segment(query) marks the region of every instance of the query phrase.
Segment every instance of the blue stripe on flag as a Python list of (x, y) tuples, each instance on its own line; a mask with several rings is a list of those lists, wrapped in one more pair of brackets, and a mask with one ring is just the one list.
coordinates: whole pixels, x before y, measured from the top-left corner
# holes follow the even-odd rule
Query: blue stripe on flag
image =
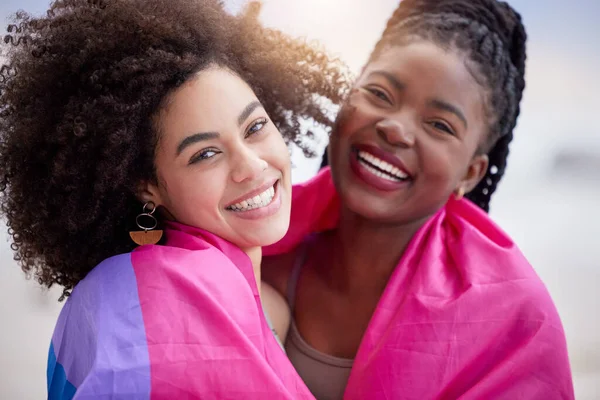
[(47, 378), (48, 400), (72, 400), (76, 392), (76, 388), (68, 381), (63, 366), (59, 363), (57, 361), (53, 345), (51, 343), (49, 351), (47, 369)]

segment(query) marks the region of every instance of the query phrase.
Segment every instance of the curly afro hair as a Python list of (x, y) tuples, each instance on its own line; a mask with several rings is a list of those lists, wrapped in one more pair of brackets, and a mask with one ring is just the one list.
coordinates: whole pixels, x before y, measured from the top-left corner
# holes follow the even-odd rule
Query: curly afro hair
[(166, 96), (194, 74), (213, 64), (230, 68), (251, 86), (287, 142), (297, 144), (308, 154), (312, 153), (305, 140), (312, 134), (301, 129), (301, 122), (308, 119), (327, 131), (333, 126), (330, 107), (341, 103), (347, 91), (348, 74), (340, 62), (330, 58), (320, 49), (261, 26), (256, 19), (261, 6), (252, 4), (238, 16), (228, 14), (218, 0), (56, 0), (45, 15), (38, 18), (21, 11), (17, 12), (8, 28), (0, 54), (5, 63), (0, 70), (0, 209), (6, 218), (15, 258), (25, 272), (47, 287), (57, 284), (64, 287), (63, 297), (103, 259), (134, 249), (128, 231), (142, 207), (134, 194), (139, 182), (155, 179), (154, 158), (157, 133), (152, 121)]

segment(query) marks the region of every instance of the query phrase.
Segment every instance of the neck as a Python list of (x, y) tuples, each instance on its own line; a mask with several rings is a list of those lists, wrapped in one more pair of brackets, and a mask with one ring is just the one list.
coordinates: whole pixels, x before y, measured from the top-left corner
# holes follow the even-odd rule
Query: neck
[(243, 251), (247, 254), (251, 261), (256, 282), (259, 294), (261, 294), (261, 267), (260, 269), (262, 258), (262, 249), (259, 245), (258, 247), (254, 247)]
[(412, 238), (419, 228), (426, 222), (426, 218), (406, 224), (387, 224), (365, 219), (344, 207), (341, 211), (339, 227), (331, 236), (332, 244), (331, 281), (340, 291), (357, 293), (364, 292), (380, 296), (385, 288), (390, 277)]

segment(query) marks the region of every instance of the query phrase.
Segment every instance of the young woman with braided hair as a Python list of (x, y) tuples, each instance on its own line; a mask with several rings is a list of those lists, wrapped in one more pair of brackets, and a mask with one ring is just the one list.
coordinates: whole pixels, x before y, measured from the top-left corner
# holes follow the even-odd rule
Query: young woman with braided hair
[(293, 188), (292, 224), (284, 240), (264, 251), (273, 256), (263, 260), (263, 276), (288, 298), (294, 317), (286, 343), (288, 356), (317, 399), (573, 399), (572, 381), (562, 324), (546, 288), (511, 239), (487, 217), (490, 199), (503, 175), (524, 88), (526, 34), (520, 17), (507, 3), (491, 0), (403, 0), (393, 15), (340, 112), (327, 149), (330, 168), (324, 168), (315, 179)]

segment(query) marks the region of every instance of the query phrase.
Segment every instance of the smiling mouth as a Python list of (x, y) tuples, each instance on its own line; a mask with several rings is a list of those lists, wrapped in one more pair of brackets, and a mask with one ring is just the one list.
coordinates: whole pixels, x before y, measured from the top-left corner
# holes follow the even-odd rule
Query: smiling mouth
[(243, 212), (257, 209), (265, 207), (271, 204), (275, 198), (276, 190), (279, 180), (277, 180), (274, 185), (268, 188), (261, 193), (243, 200), (225, 208), (228, 210), (236, 212)]
[(409, 181), (410, 176), (395, 166), (381, 159), (366, 151), (355, 149), (356, 156), (359, 163), (367, 170), (374, 175), (386, 180), (393, 182)]

